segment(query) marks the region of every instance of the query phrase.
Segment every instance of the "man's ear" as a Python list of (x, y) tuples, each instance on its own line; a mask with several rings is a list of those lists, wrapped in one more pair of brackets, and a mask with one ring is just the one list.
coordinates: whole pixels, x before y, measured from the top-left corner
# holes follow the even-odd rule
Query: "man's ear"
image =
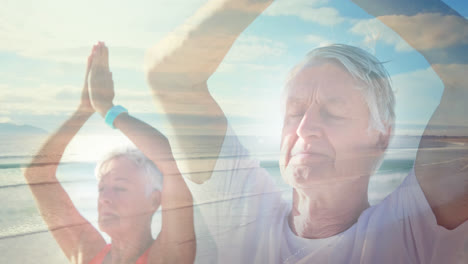
[(150, 195), (151, 202), (152, 206), (152, 210), (155, 212), (157, 211), (161, 204), (161, 191), (159, 190), (154, 190)]

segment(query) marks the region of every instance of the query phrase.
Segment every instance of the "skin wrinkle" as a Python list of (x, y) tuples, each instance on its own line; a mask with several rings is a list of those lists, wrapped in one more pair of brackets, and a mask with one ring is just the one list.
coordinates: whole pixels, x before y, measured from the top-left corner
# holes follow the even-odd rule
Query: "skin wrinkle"
[[(359, 216), (361, 212), (360, 210), (356, 210), (356, 205), (351, 204), (348, 206), (345, 199), (336, 199), (330, 203), (330, 198), (318, 196), (313, 197), (294, 191), (294, 204), (293, 215), (295, 211), (296, 216), (304, 215), (306, 219), (298, 223), (303, 224), (290, 228), (303, 237), (312, 239), (319, 238), (324, 238), (332, 236), (342, 232), (349, 228), (346, 226), (351, 226)], [(367, 195), (366, 188), (362, 189), (358, 188), (352, 191), (357, 194), (362, 194), (362, 201), (366, 201), (359, 206), (363, 211), (370, 206), (367, 201)], [(346, 205), (341, 208), (341, 210), (337, 211), (332, 207), (335, 202), (342, 203)], [(341, 186), (344, 190), (350, 188), (347, 183)], [(311, 237), (310, 232), (305, 232), (310, 229), (309, 225), (311, 225), (313, 233)], [(331, 186), (321, 187), (324, 188), (328, 188)], [(300, 196), (303, 198), (296, 198)]]
[[(362, 91), (355, 87), (361, 84), (342, 67), (333, 63), (321, 63), (301, 70), (290, 83), (281, 145), (282, 154), (280, 166), (285, 181), (293, 187), (293, 210), (289, 217), (289, 224), (293, 232), (302, 237), (309, 238), (319, 238), (332, 236), (344, 231), (356, 222), (362, 211), (369, 207), (367, 192), (369, 178), (373, 173), (376, 164), (386, 148), (380, 145), (382, 134), (374, 129), (369, 132), (370, 113)], [(345, 105), (338, 103), (346, 101)]]
[[(391, 129), (391, 125), (394, 121), (394, 110), (390, 110), (390, 105), (394, 105), (393, 91), (389, 90), (383, 91), (384, 87), (390, 87), (391, 80), (381, 62), (375, 61), (370, 61), (367, 57), (366, 64), (361, 60), (357, 62), (353, 62), (348, 58), (346, 54), (340, 54), (344, 51), (339, 51), (340, 57), (336, 59), (337, 54), (327, 52), (315, 54), (314, 52), (308, 53), (308, 58), (294, 68), (291, 72), (286, 83), (282, 98), (289, 100), (287, 95), (290, 88), (294, 85), (295, 77), (305, 69), (309, 67), (318, 66), (328, 63), (333, 64), (351, 74), (355, 83), (354, 89), (361, 91), (370, 109), (371, 120), (369, 123), (369, 133), (373, 127), (383, 133), (387, 132)], [(379, 64), (379, 73), (370, 70), (373, 68), (372, 63)], [(286, 112), (286, 101), (283, 100), (282, 104), (283, 114)], [(379, 87), (381, 88), (372, 90), (377, 94), (373, 94), (370, 89), (364, 87)], [(387, 109), (379, 109), (378, 104), (387, 105)], [(363, 73), (358, 67), (362, 67), (367, 68), (367, 72)], [(360, 66), (354, 64), (358, 62)]]

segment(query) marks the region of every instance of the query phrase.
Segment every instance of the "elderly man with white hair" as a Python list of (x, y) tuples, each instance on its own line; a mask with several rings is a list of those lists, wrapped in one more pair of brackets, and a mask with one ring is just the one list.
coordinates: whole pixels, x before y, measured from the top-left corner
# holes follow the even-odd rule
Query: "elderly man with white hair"
[[(177, 114), (188, 113), (204, 117), (206, 121), (197, 124), (197, 131), (209, 136), (220, 130), (221, 137), (212, 136), (209, 141), (202, 141), (194, 135), (190, 143), (198, 143), (200, 149), (210, 148), (216, 159), (199, 164), (192, 160), (185, 160), (184, 165), (189, 169), (190, 187), (196, 202), (202, 204), (201, 208), (218, 247), (218, 263), (466, 263), (468, 248), (468, 223), (467, 151), (449, 152), (442, 150), (428, 151), (424, 148), (432, 139), (423, 136), (414, 167), (401, 185), (383, 201), (373, 206), (369, 205), (367, 194), (369, 179), (379, 166), (387, 147), (394, 124), (394, 97), (388, 74), (381, 63), (372, 55), (358, 48), (345, 45), (333, 45), (313, 50), (292, 72), (285, 89), (284, 121), (282, 129), (280, 167), (284, 180), (294, 188), (292, 204), (282, 200), (280, 192), (265, 169), (261, 168), (242, 145), (228, 124), (222, 110), (211, 96), (206, 81), (214, 72), (237, 37), (272, 1), (225, 0), (210, 2), (186, 25), (166, 40), (173, 46), (157, 45), (150, 54), (147, 75), (156, 100), (165, 110), (175, 129), (185, 127)], [(356, 1), (365, 9), (376, 14), (384, 10), (396, 16), (380, 18), (423, 54), (433, 66), (446, 86), (443, 98), (426, 130), (425, 136), (449, 114), (460, 116), (459, 123), (467, 123), (465, 108), (458, 100), (450, 100), (456, 94), (468, 98), (466, 82), (457, 81), (458, 75), (434, 64), (438, 62), (421, 47), (420, 36), (408, 30), (405, 20), (421, 12), (435, 12), (440, 24), (454, 18), (466, 29), (467, 21), (440, 1), (417, 1), (407, 5), (401, 1)], [(188, 154), (194, 146), (183, 145), (182, 138), (187, 134), (180, 131), (175, 139)], [(445, 55), (455, 57), (461, 49), (442, 48)], [(419, 23), (419, 31), (431, 31)], [(466, 63), (456, 66), (466, 69)], [(467, 52), (465, 43), (461, 50)]]

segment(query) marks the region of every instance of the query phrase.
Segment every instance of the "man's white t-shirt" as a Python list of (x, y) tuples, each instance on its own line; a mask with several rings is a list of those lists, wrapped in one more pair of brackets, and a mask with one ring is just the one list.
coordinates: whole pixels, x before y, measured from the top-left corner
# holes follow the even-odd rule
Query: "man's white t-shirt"
[[(324, 239), (307, 239), (296, 236), (291, 230), (288, 224), (288, 216), (291, 210), (291, 204), (282, 199), (280, 190), (276, 187), (267, 171), (259, 166), (259, 162), (250, 158), (248, 152), (229, 127), (216, 165), (211, 178), (203, 184), (188, 183), (195, 201), (198, 205), (217, 248), (217, 263), (400, 263), (468, 263), (468, 221), (453, 230), (449, 230), (437, 225), (435, 218), (413, 172), (410, 172), (402, 184), (382, 202), (365, 210), (353, 226), (340, 234)], [(204, 248), (201, 243), (197, 248)]]

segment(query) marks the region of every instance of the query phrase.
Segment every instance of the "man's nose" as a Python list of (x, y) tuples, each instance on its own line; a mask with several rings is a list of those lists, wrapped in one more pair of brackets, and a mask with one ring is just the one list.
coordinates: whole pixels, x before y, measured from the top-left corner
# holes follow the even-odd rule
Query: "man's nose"
[(315, 106), (311, 106), (304, 114), (299, 125), (297, 129), (297, 135), (305, 141), (318, 137), (322, 137), (324, 133), (323, 128), (322, 121), (320, 117), (319, 109)]

